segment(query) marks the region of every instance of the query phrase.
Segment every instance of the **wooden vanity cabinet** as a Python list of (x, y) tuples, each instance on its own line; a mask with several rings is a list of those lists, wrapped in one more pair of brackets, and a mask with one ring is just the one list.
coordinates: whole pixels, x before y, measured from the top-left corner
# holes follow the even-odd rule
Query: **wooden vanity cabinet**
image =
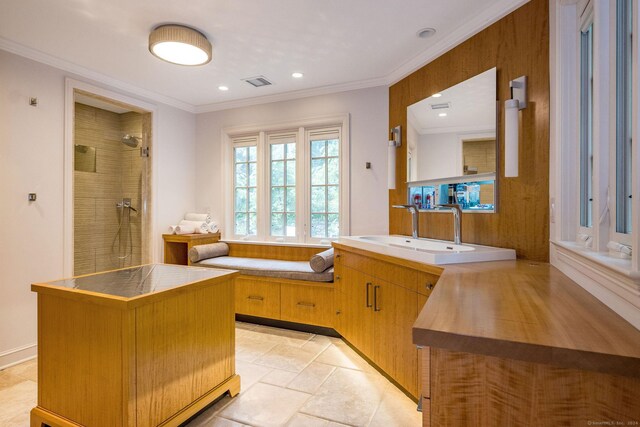
[(336, 277), (335, 299), (336, 313), (336, 330), (353, 346), (400, 385), (416, 399), (420, 396), (420, 385), (418, 379), (418, 351), (412, 340), (412, 326), (439, 276), (400, 265), (344, 250), (336, 249), (335, 267)]

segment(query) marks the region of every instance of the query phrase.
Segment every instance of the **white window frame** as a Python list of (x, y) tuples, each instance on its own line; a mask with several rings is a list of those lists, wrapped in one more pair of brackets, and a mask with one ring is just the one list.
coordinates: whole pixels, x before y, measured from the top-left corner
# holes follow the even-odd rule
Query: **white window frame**
[[(305, 175), (305, 180), (304, 187), (306, 204), (308, 208), (304, 212), (306, 217), (304, 218), (305, 224), (305, 232), (307, 242), (312, 243), (327, 244), (336, 238), (315, 238), (311, 236), (311, 167), (311, 150), (310, 148), (312, 135), (320, 129), (316, 128), (306, 128), (305, 135), (305, 143), (306, 153), (305, 162), (307, 166), (307, 172)], [(343, 133), (340, 127), (322, 127), (321, 129), (329, 139), (336, 135), (340, 141), (340, 160), (339, 183), (340, 199), (339, 203), (340, 219), (339, 227), (342, 235), (346, 235), (341, 231), (348, 227), (342, 214), (345, 206), (349, 209), (348, 204), (344, 206), (345, 201), (343, 194), (342, 184), (343, 178), (349, 176), (344, 174), (344, 169), (345, 165), (343, 159), (346, 151), (342, 143), (343, 137)], [(349, 203), (347, 198), (346, 203)]]
[[(310, 166), (310, 155), (306, 138), (306, 131), (311, 129), (335, 127), (340, 129), (340, 235), (350, 236), (350, 114), (321, 116), (276, 123), (265, 123), (228, 127), (221, 130), (221, 154), (223, 169), (223, 197), (224, 201), (222, 239), (229, 240), (268, 242), (275, 244), (292, 244), (329, 245), (332, 239), (310, 239), (310, 221), (305, 221), (306, 212), (310, 210), (309, 204), (310, 180), (308, 173), (304, 174), (304, 187), (299, 180), (308, 160)], [(269, 153), (267, 139), (270, 134), (290, 133), (297, 129), (296, 164), (297, 168), (296, 197), (296, 223), (297, 237), (270, 236), (270, 202)], [(234, 202), (233, 185), (234, 181), (233, 158), (233, 139), (242, 136), (258, 134), (258, 234), (254, 236), (235, 235), (234, 218)]]
[[(578, 120), (577, 127), (578, 141), (577, 145), (578, 173), (578, 226), (577, 243), (587, 247), (593, 247), (594, 227), (595, 212), (596, 208), (594, 195), (596, 185), (595, 172), (595, 163), (590, 171), (583, 172), (582, 149), (582, 100), (583, 96), (582, 79), (582, 33), (590, 26), (592, 26), (592, 43), (593, 88), (591, 103), (592, 117), (591, 129), (592, 141), (592, 156), (596, 159), (595, 150), (595, 135), (596, 127), (594, 118), (596, 109), (595, 98), (595, 92), (597, 88), (596, 79), (595, 75), (597, 62), (595, 58), (596, 28), (594, 20), (593, 5), (593, 0), (582, 0), (578, 3), (580, 12), (579, 21), (579, 32), (576, 49), (578, 60), (577, 75), (578, 95), (576, 100), (578, 104)], [(586, 226), (582, 225), (582, 205), (586, 202), (583, 198), (582, 177), (582, 173), (586, 173), (587, 179), (591, 179), (591, 189), (592, 201), (590, 205), (591, 213), (591, 226)]]
[[(610, 240), (616, 242), (629, 246), (633, 246), (632, 233), (618, 233), (617, 228), (617, 145), (617, 101), (616, 96), (617, 60), (616, 56), (617, 50), (617, 19), (616, 0), (611, 0), (609, 12), (611, 17), (610, 22), (610, 43), (609, 48), (611, 53), (610, 58), (611, 69), (610, 90), (612, 95), (611, 100), (613, 108), (610, 109), (610, 120), (611, 124), (610, 129), (610, 168), (611, 174), (610, 207), (611, 214), (610, 229)], [(637, 71), (637, 67), (633, 63), (633, 69)], [(634, 7), (638, 7), (638, 2), (635, 2)], [(632, 213), (637, 211), (632, 208)]]
[[(640, 154), (635, 149), (632, 156), (632, 204), (633, 214), (632, 234), (621, 237), (615, 231), (615, 210), (611, 209), (615, 202), (615, 157), (615, 111), (615, 53), (615, 2), (608, 0), (593, 0), (594, 26), (594, 125), (593, 133), (594, 167), (592, 246), (588, 248), (576, 243), (581, 232), (579, 206), (576, 191), (579, 187), (579, 173), (577, 160), (579, 135), (579, 82), (577, 78), (579, 68), (579, 35), (582, 23), (580, 19), (586, 1), (550, 0), (550, 106), (551, 110), (550, 191), (550, 242), (551, 263), (640, 330), (640, 214)], [(638, 141), (639, 100), (638, 81), (638, 58), (640, 53), (637, 37), (633, 37), (633, 96), (632, 102), (633, 140)], [(629, 244), (634, 248), (631, 259), (622, 259), (607, 247), (610, 241)], [(637, 34), (639, 16), (638, 0), (634, 0), (633, 7), (634, 34)]]
[[(300, 217), (304, 206), (301, 188), (299, 184), (299, 178), (303, 167), (300, 162), (304, 157), (304, 142), (300, 140), (300, 129), (279, 131), (265, 133), (264, 168), (264, 191), (265, 197), (264, 210), (266, 217), (266, 227), (264, 235), (264, 240), (278, 242), (299, 242), (299, 230), (302, 230)], [(270, 178), (271, 156), (271, 144), (283, 143), (276, 140), (279, 138), (285, 139), (292, 136), (296, 145), (296, 236), (286, 236), (286, 230), (284, 236), (271, 236), (271, 182)]]
[(243, 134), (237, 135), (229, 139), (230, 148), (229, 151), (229, 157), (230, 164), (229, 168), (231, 173), (230, 184), (230, 215), (232, 219), (232, 227), (228, 229), (233, 239), (242, 240), (256, 239), (259, 238), (260, 228), (260, 215), (258, 215), (257, 235), (237, 235), (234, 222), (235, 214), (235, 167), (234, 148), (256, 146), (257, 150), (257, 172), (256, 201), (256, 212), (260, 212), (261, 200), (263, 197), (260, 190), (260, 176), (259, 178), (261, 153), (260, 134)]

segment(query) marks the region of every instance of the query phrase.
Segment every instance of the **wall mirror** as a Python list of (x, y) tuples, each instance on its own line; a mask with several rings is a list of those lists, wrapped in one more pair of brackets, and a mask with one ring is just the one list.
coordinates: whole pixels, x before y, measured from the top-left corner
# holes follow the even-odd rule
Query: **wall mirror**
[(409, 190), (409, 203), (418, 204), (421, 209), (433, 209), (436, 205), (446, 203), (459, 203), (465, 211), (494, 212), (496, 196), (497, 144), (496, 132), (497, 124), (497, 111), (496, 68), (492, 68), (467, 80), (411, 105), (407, 109), (407, 179)]

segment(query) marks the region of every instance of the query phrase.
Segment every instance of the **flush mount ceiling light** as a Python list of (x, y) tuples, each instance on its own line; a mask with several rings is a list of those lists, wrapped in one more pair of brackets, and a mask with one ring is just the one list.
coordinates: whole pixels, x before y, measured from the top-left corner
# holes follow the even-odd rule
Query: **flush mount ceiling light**
[(433, 36), (436, 32), (437, 31), (433, 28), (424, 28), (420, 30), (416, 33), (416, 35), (417, 37), (425, 39), (430, 37)]
[(217, 87), (219, 88), (218, 89), (221, 91), (227, 91), (230, 89), (226, 86), (222, 85)]
[(174, 64), (194, 66), (195, 65), (203, 65), (211, 61), (212, 57), (212, 45), (203, 34), (196, 30), (182, 25), (163, 25), (154, 29), (149, 36), (149, 50), (155, 56), (161, 59)]
[(437, 98), (441, 97), (443, 95), (439, 93), (436, 93), (432, 95), (432, 97)]
[(302, 78), (303, 77), (303, 73), (299, 72), (294, 72), (293, 74), (292, 72), (292, 77), (298, 79)]
[(439, 113), (438, 116), (441, 117), (446, 117), (447, 115), (447, 113)]

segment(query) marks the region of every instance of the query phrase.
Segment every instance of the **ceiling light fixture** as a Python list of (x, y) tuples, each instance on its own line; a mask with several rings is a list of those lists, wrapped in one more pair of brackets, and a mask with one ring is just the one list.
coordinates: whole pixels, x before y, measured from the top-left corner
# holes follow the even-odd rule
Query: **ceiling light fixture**
[(440, 93), (436, 93), (432, 95), (432, 97), (437, 98), (441, 97), (443, 95)]
[(438, 113), (439, 117), (446, 117), (447, 115), (447, 113), (439, 113), (439, 115)]
[(154, 29), (149, 36), (149, 51), (155, 56), (165, 61), (176, 64), (192, 66), (199, 65), (203, 65), (211, 61), (212, 57), (212, 45), (203, 34), (192, 28), (180, 25), (163, 25)]
[(302, 78), (303, 77), (303, 73), (299, 72), (294, 72), (293, 74), (292, 72), (292, 77), (298, 79)]
[(424, 28), (420, 30), (416, 33), (416, 35), (417, 37), (425, 39), (430, 37), (433, 36), (436, 32), (437, 31), (433, 28)]
[(222, 85), (217, 87), (219, 88), (218, 89), (221, 91), (227, 91), (230, 89), (226, 86)]

